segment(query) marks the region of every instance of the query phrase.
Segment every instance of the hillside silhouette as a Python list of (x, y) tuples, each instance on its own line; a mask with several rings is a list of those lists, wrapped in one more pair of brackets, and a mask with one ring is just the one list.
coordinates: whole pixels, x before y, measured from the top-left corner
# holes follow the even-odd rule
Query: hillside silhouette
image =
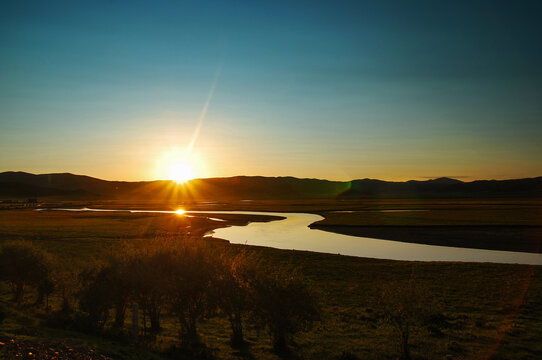
[(455, 198), (542, 197), (542, 177), (508, 180), (480, 180), (469, 182), (448, 178), (441, 178), (422, 181), (412, 180), (404, 182), (394, 182), (371, 179), (363, 179), (348, 181), (334, 181), (288, 177), (241, 176), (222, 178), (195, 179), (182, 184), (167, 180), (133, 182), (119, 181), (108, 181), (87, 176), (65, 173), (43, 174), (38, 175), (24, 172), (2, 172), (0, 176), (0, 198), (5, 199), (36, 197), (48, 197), (66, 200), (100, 199), (123, 200), (207, 200), (319, 199), (406, 198)]

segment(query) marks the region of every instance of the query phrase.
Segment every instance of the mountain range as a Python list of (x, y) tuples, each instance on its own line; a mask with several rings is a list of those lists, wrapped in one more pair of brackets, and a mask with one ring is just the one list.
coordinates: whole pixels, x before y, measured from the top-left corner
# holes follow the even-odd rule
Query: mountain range
[(479, 180), (467, 182), (449, 178), (441, 178), (422, 181), (413, 180), (402, 182), (394, 182), (371, 179), (361, 179), (349, 181), (334, 181), (288, 177), (241, 176), (222, 178), (195, 179), (182, 184), (167, 180), (133, 182), (119, 181), (109, 181), (82, 175), (75, 175), (70, 173), (36, 174), (9, 171), (0, 173), (0, 199), (51, 198), (63, 200), (200, 200), (287, 199), (313, 199), (408, 198), (455, 198), (542, 197), (542, 177), (507, 180)]

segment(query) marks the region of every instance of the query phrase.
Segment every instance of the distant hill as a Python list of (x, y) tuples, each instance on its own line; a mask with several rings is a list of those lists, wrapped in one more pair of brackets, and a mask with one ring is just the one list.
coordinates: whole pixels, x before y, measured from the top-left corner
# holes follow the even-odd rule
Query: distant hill
[(59, 189), (35, 186), (23, 183), (11, 182), (0, 182), (0, 199), (34, 198), (53, 197), (63, 198), (75, 200), (84, 200), (99, 199), (100, 195), (92, 194), (83, 190), (63, 190)]
[(364, 179), (341, 182), (315, 179), (303, 179), (292, 177), (276, 177), (242, 176), (222, 178), (195, 179), (183, 184), (163, 180), (138, 182), (107, 181), (86, 176), (63, 173), (38, 175), (22, 172), (2, 172), (0, 176), (0, 199), (9, 199), (33, 197), (73, 200), (87, 199), (158, 200), (231, 200), (254, 199), (327, 199), (331, 198), (344, 199), (373, 198), (480, 198), (513, 197), (542, 197), (542, 177), (510, 180), (481, 180), (468, 182), (447, 178), (441, 178), (424, 181), (393, 182), (370, 179)]
[(542, 197), (542, 177), (531, 178), (508, 180), (480, 180), (469, 182), (463, 182), (459, 180), (447, 178), (442, 178), (424, 181), (390, 182), (369, 179), (357, 180), (351, 181), (351, 188), (339, 196), (342, 198), (368, 198), (372, 197), (385, 198), (436, 198), (440, 197), (451, 198), (484, 198), (507, 197)]

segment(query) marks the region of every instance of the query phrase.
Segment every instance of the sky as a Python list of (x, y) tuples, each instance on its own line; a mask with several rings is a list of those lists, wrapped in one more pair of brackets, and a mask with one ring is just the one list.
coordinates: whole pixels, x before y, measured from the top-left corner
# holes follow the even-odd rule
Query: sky
[(542, 27), (542, 1), (191, 1), (16, 1), (0, 1), (0, 171), (26, 171), (34, 173), (69, 172), (113, 180), (146, 180), (170, 178), (172, 165), (189, 166), (194, 177), (217, 177), (241, 175), (289, 176), (342, 180), (373, 178), (388, 180), (424, 179), (447, 176), (463, 180), (516, 178), (542, 176)]

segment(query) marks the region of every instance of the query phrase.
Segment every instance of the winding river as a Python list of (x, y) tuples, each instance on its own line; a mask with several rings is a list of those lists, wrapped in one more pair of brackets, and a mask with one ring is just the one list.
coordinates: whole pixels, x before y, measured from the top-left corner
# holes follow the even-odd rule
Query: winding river
[[(215, 230), (213, 236), (228, 240), (232, 243), (271, 247), (275, 248), (301, 250), (373, 258), (416, 261), (452, 261), (475, 262), (510, 263), (542, 265), (542, 254), (452, 247), (418, 244), (352, 236), (328, 232), (311, 228), (307, 226), (324, 218), (318, 215), (306, 213), (287, 213), (240, 211), (186, 211), (184, 215), (195, 216), (209, 214), (242, 214), (284, 216), (284, 220), (265, 222), (253, 222), (245, 226), (232, 226)], [(175, 211), (137, 210), (109, 210), (84, 208), (82, 209), (54, 209), (70, 211), (121, 211), (159, 213), (176, 213)]]

